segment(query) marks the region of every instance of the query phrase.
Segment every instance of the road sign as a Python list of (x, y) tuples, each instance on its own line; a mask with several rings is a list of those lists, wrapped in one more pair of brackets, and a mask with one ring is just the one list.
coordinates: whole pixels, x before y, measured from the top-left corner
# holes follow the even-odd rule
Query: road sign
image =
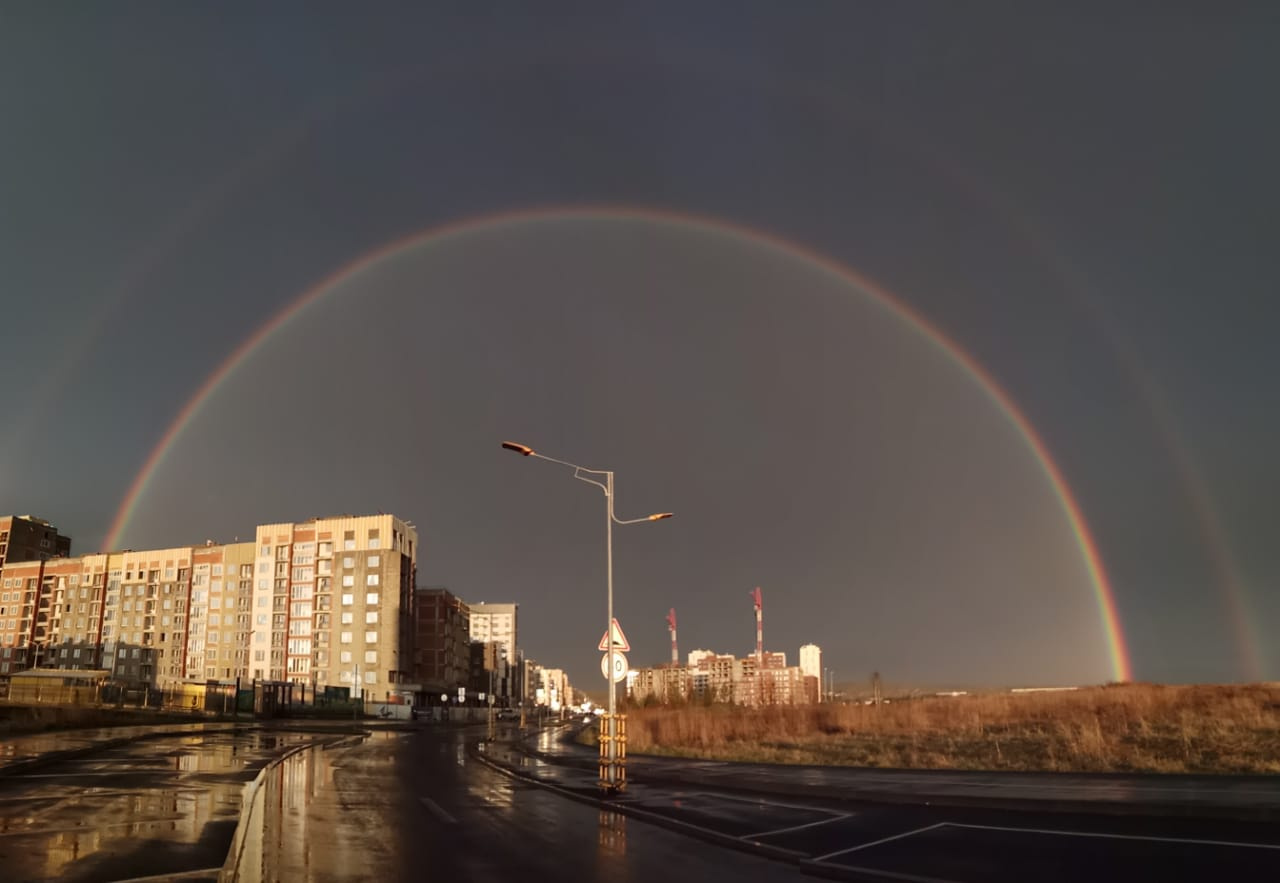
[(466, 687), (458, 687), (457, 701), (461, 703), (465, 701), (466, 691)]
[(602, 657), (601, 668), (603, 676), (614, 683), (620, 682), (626, 678), (629, 670), (626, 657), (616, 650), (612, 653), (607, 653)]
[(598, 650), (603, 651), (608, 651), (610, 638), (611, 636), (614, 649), (624, 652), (629, 652), (631, 648), (625, 636), (620, 627), (618, 620), (614, 618), (611, 625), (610, 632), (602, 636), (598, 646)]

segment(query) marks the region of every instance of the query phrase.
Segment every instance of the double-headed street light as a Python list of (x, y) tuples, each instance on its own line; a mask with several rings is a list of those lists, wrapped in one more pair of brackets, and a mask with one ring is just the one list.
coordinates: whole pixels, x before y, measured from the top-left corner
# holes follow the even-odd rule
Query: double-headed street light
[[(672, 517), (673, 513), (657, 513), (637, 519), (618, 519), (614, 512), (614, 475), (612, 471), (591, 469), (538, 453), (528, 446), (504, 440), (501, 447), (528, 457), (534, 457), (571, 468), (575, 479), (600, 487), (604, 492), (606, 499), (606, 548), (607, 614), (605, 631), (609, 671), (608, 717), (610, 736), (608, 743), (608, 762), (605, 776), (601, 784), (606, 791), (615, 792), (619, 790), (619, 781), (617, 775), (617, 741), (614, 737), (617, 731), (615, 685), (612, 676), (615, 651), (613, 647), (613, 595), (612, 524), (622, 525), (661, 520)], [(586, 476), (600, 476), (602, 481)]]

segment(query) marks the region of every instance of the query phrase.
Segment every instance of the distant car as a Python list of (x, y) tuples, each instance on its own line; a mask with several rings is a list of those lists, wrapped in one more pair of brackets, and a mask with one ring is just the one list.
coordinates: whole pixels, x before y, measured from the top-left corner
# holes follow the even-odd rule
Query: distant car
[(497, 713), (497, 720), (518, 720), (520, 717), (520, 712), (516, 709), (505, 708), (499, 710)]

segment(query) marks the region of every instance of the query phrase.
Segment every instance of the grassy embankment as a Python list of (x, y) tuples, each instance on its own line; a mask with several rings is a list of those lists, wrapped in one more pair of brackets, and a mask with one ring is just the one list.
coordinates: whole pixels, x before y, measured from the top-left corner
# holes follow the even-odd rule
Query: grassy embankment
[(1188, 773), (1280, 773), (1280, 686), (1170, 686), (1135, 684), (1046, 693), (999, 693), (914, 699), (877, 706), (842, 704), (754, 709), (719, 706), (648, 707), (628, 709), (628, 752), (762, 762), (903, 768)]

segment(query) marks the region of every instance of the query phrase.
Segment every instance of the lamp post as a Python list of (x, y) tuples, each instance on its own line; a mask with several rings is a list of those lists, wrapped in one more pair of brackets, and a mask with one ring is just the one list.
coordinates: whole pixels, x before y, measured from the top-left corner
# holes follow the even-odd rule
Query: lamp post
[[(614, 736), (617, 730), (615, 683), (612, 678), (614, 650), (611, 638), (613, 633), (613, 590), (612, 527), (614, 523), (622, 525), (661, 520), (672, 517), (673, 513), (656, 513), (645, 517), (633, 519), (618, 519), (614, 512), (614, 472), (606, 470), (590, 469), (576, 464), (537, 453), (531, 447), (508, 441), (503, 441), (501, 447), (528, 457), (534, 457), (573, 469), (573, 478), (602, 488), (606, 499), (606, 559), (607, 613), (605, 631), (608, 660), (608, 718), (610, 733), (608, 744), (608, 761), (603, 788), (610, 793), (618, 791), (618, 780), (616, 775), (617, 753), (617, 742)], [(603, 481), (586, 476), (599, 476)]]

